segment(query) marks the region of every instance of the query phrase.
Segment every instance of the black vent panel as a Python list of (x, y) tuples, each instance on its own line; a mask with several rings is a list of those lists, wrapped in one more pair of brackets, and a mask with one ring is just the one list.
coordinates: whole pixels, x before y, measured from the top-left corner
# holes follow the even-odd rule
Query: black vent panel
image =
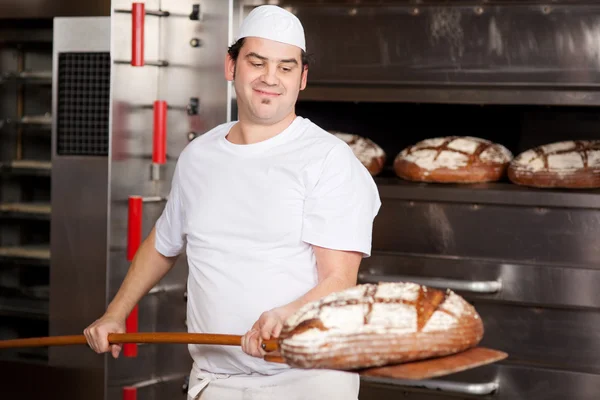
[(110, 52), (77, 52), (75, 53), (60, 53), (58, 61), (58, 98), (56, 122), (57, 148), (57, 155), (108, 156), (109, 142), (110, 79)]

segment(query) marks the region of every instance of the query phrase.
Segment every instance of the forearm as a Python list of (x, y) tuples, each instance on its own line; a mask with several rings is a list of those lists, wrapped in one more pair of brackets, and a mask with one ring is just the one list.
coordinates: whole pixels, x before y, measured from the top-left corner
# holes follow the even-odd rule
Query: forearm
[(349, 276), (342, 276), (330, 275), (321, 280), (316, 286), (301, 297), (287, 304), (279, 309), (282, 319), (286, 319), (304, 305), (310, 302), (319, 300), (323, 297), (335, 292), (343, 290), (356, 285), (356, 279)]
[(134, 307), (149, 291), (153, 287), (166, 275), (176, 262), (177, 257), (166, 257), (159, 253), (155, 248), (155, 233), (154, 228), (149, 235), (141, 244), (134, 258), (123, 282), (119, 290), (114, 298), (108, 306), (106, 313), (114, 316), (120, 319), (125, 319)]

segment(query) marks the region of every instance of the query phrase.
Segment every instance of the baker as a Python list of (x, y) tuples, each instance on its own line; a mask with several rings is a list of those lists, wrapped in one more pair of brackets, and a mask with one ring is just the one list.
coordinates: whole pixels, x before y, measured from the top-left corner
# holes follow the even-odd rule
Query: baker
[(294, 112), (299, 92), (307, 85), (308, 65), (303, 27), (297, 17), (282, 8), (266, 5), (254, 9), (242, 23), (237, 41), (229, 47), (224, 66), (225, 78), (233, 83), (237, 96), (239, 120), (222, 124), (194, 140), (180, 154), (174, 173), (168, 202), (148, 237), (142, 243), (118, 292), (103, 316), (86, 328), (84, 333), (91, 348), (98, 353), (110, 352), (117, 358), (122, 346), (108, 344), (107, 334), (125, 332), (126, 317), (143, 296), (166, 275), (185, 250), (189, 268), (187, 313), (188, 331), (243, 335), (241, 346), (189, 345), (193, 361), (188, 399), (218, 400), (237, 399), (358, 399), (359, 375), (343, 371), (295, 369), (283, 364), (265, 362), (261, 341), (278, 337), (285, 319), (306, 303), (355, 285), (361, 259), (370, 255), (373, 223), (381, 204), (373, 178), (346, 143)]

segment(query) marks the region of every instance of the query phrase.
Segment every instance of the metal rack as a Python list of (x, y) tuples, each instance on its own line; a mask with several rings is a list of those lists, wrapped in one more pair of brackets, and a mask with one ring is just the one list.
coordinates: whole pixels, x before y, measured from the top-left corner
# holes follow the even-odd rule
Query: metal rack
[[(46, 19), (22, 24), (18, 27), (8, 24), (0, 30), (0, 273), (0, 339), (47, 335), (49, 331), (49, 318), (50, 214), (51, 129), (52, 123), (51, 109), (52, 67), (52, 21)], [(4, 352), (0, 355), (1, 360), (16, 360), (46, 364), (48, 360), (47, 348), (24, 351)]]

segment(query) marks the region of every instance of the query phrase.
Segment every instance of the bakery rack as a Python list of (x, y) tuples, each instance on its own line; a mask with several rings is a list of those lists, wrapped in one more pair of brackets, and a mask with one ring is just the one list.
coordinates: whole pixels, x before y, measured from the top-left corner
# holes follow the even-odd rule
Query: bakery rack
[[(49, 278), (50, 256), (50, 188), (51, 90), (52, 20), (41, 19), (36, 21), (22, 20), (4, 20), (0, 29), (0, 140), (0, 339), (10, 339), (49, 334)], [(44, 364), (48, 361), (47, 349), (20, 349), (0, 354), (0, 361), (14, 360)]]

